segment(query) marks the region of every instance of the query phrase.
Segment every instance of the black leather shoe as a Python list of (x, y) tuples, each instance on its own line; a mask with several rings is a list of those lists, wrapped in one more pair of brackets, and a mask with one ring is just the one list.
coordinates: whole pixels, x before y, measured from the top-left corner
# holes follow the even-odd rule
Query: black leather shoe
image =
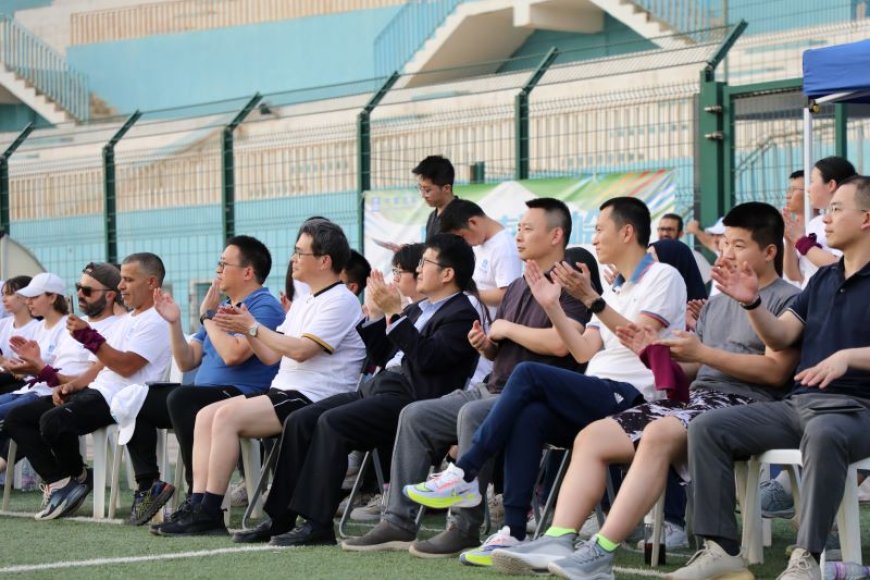
[(283, 547), (295, 546), (328, 545), (336, 545), (336, 539), (332, 524), (326, 527), (315, 527), (308, 521), (306, 521), (289, 532), (272, 536), (269, 545)]
[(234, 533), (231, 540), (236, 543), (263, 543), (268, 542), (272, 536), (280, 534), (281, 530), (273, 531), (272, 520), (268, 518), (254, 528), (248, 529), (244, 529)]

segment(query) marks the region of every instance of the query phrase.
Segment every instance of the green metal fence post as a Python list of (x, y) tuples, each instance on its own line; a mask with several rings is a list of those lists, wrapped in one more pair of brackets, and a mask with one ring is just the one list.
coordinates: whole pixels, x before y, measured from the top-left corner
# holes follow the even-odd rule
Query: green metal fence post
[(104, 216), (105, 228), (106, 262), (118, 263), (117, 248), (117, 217), (116, 194), (115, 157), (114, 149), (117, 144), (143, 114), (137, 109), (104, 146), (102, 151), (104, 170)]
[(235, 185), (234, 162), (234, 131), (244, 120), (262, 99), (261, 93), (256, 93), (237, 114), (230, 123), (223, 128), (222, 135), (222, 229), (225, 241), (235, 235)]
[(532, 91), (552, 64), (559, 53), (557, 47), (551, 47), (548, 52), (532, 73), (515, 98), (515, 180), (529, 179), (530, 158), (529, 141), (530, 137), (529, 108), (529, 97)]
[(401, 76), (396, 70), (375, 93), (359, 113), (357, 120), (357, 169), (359, 225), (358, 233), (359, 237), (359, 249), (363, 252), (364, 234), (364, 193), (371, 189), (371, 114)]
[(0, 156), (0, 231), (9, 233), (10, 227), (9, 171), (8, 170), (8, 163), (11, 156), (26, 139), (34, 129), (34, 124), (30, 122)]
[(847, 105), (844, 103), (836, 103), (834, 106), (835, 145), (835, 155), (840, 157), (847, 158), (847, 147), (848, 137), (847, 133), (848, 127), (848, 120)]
[(698, 101), (696, 146), (697, 150), (697, 160), (695, 180), (697, 193), (695, 215), (702, 225), (714, 223), (732, 203), (733, 195), (733, 121), (730, 101), (725, 98), (727, 88), (725, 84), (716, 81), (716, 68), (725, 58), (728, 52), (746, 28), (747, 23), (741, 20), (731, 31), (708, 61), (707, 65), (700, 75), (700, 91)]

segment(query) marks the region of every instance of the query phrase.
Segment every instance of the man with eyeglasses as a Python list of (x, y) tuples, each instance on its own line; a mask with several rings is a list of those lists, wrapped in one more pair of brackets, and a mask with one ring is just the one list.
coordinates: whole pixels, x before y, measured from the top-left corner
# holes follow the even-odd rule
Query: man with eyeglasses
[(452, 163), (445, 157), (438, 155), (431, 155), (422, 160), (411, 172), (417, 177), (419, 190), (426, 204), (433, 208), (427, 220), (425, 231), (426, 240), (432, 236), (442, 231), (440, 217), (446, 206), (456, 198), (453, 188), (455, 173)]
[[(221, 330), (212, 319), (219, 309), (230, 309), (244, 306), (265, 327), (273, 329), (284, 319), (284, 313), (279, 302), (263, 285), (271, 269), (271, 254), (264, 244), (251, 236), (236, 236), (229, 240), (216, 266), (216, 275), (200, 308), (202, 326), (190, 340), (185, 337), (181, 322), (180, 309), (169, 294), (158, 289), (154, 293), (156, 310), (169, 325), (169, 338), (175, 363), (182, 372), (197, 370), (193, 385), (161, 383), (151, 385), (136, 418), (135, 429), (127, 444), (134, 470), (137, 486), (128, 522), (133, 525), (146, 524), (172, 496), (175, 487), (160, 479), (156, 453), (158, 427), (173, 429), (180, 446), (188, 487), (192, 482), (192, 452), (195, 420), (199, 410), (212, 403), (232, 397), (257, 395), (265, 392), (277, 371), (277, 364), (265, 364), (258, 359), (244, 337)], [(181, 511), (189, 506), (182, 504)]]
[[(681, 215), (674, 213), (668, 213), (660, 217), (657, 228), (658, 239), (661, 240), (665, 239), (678, 240), (682, 238), (684, 234), (684, 223)], [(709, 261), (698, 251), (690, 246), (697, 265), (701, 274), (702, 280), (705, 284), (709, 283), (712, 267)]]
[(803, 457), (802, 494), (797, 541), (786, 571), (777, 578), (784, 580), (821, 580), (819, 561), (843, 494), (848, 464), (870, 456), (870, 391), (870, 320), (867, 306), (870, 289), (870, 177), (856, 176), (845, 179), (835, 192), (823, 220), (828, 245), (844, 253), (837, 263), (819, 268), (789, 308), (777, 317), (761, 305), (757, 277), (748, 265), (717, 265), (712, 276), (722, 292), (743, 305), (754, 331), (770, 349), (779, 350), (800, 345), (801, 352), (793, 389), (783, 400), (715, 410), (698, 418), (689, 425), (688, 460), (695, 491), (694, 532), (705, 540), (704, 548), (690, 560), (688, 565), (666, 576), (675, 580), (722, 577), (752, 577), (740, 553), (740, 537), (735, 517), (734, 462), (773, 448), (800, 448)]

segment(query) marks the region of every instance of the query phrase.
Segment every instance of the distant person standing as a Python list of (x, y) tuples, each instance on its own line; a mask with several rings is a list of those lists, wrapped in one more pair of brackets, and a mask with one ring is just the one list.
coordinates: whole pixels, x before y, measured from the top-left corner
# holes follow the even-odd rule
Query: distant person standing
[(422, 160), (411, 172), (417, 177), (418, 184), (417, 186), (425, 202), (433, 209), (427, 220), (425, 235), (426, 239), (441, 232), (441, 215), (445, 207), (456, 198), (453, 189), (455, 173), (452, 163), (445, 157), (438, 155), (431, 155)]

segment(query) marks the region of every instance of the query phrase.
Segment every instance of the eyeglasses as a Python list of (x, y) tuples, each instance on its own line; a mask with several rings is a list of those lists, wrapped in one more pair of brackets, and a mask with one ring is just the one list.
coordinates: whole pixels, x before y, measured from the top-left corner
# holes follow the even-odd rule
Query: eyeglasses
[(418, 266), (419, 269), (422, 269), (427, 262), (433, 264), (442, 269), (446, 267), (446, 266), (438, 262), (431, 260), (428, 259), (424, 257), (419, 261)]
[(304, 256), (312, 256), (317, 257), (321, 255), (316, 253), (310, 252), (305, 252), (300, 249), (301, 248), (295, 247), (294, 246), (294, 250), (291, 256), (295, 256), (299, 257)]
[(414, 274), (414, 272), (409, 271), (400, 269), (398, 268), (393, 268), (392, 271), (392, 275), (397, 278), (401, 277), (401, 275), (405, 273)]
[(88, 286), (84, 286), (80, 284), (76, 283), (75, 285), (76, 291), (81, 293), (86, 298), (91, 296), (93, 292), (103, 292), (110, 291), (110, 289), (104, 288), (96, 288)]
[(866, 209), (854, 208), (847, 208), (840, 205), (831, 205), (826, 208), (826, 214), (836, 215), (846, 211), (870, 212), (870, 210)]
[(236, 267), (240, 268), (247, 267), (240, 264), (234, 264), (226, 262), (225, 262), (221, 260), (216, 264), (216, 268), (218, 272), (222, 272), (226, 267)]

